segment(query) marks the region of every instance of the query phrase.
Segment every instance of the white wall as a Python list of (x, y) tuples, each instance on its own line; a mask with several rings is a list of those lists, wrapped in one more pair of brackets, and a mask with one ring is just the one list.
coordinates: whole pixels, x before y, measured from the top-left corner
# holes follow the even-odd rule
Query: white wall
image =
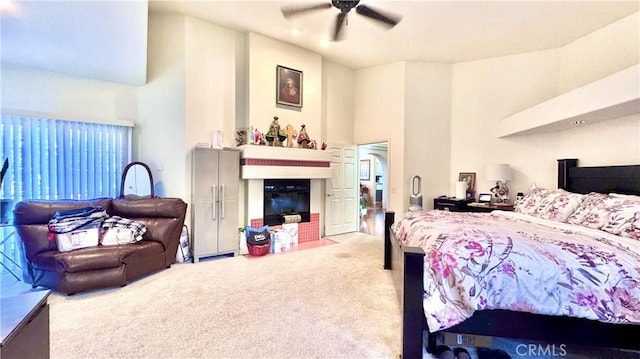
[(401, 62), (356, 71), (356, 87), (354, 133), (355, 142), (359, 144), (388, 141), (389, 175), (389, 197), (388, 208), (399, 213), (408, 210), (411, 188), (411, 178), (418, 174), (422, 179), (423, 207), (432, 208), (431, 198), (446, 193), (449, 169), (451, 84), (451, 65), (414, 62)]
[(322, 98), (323, 102), (322, 109), (322, 133), (327, 135), (321, 140), (325, 142), (330, 139), (331, 143), (346, 144), (353, 144), (354, 136), (354, 92), (355, 70), (327, 61), (322, 61)]
[(405, 116), (404, 112), (405, 94), (405, 86), (404, 81), (405, 63), (395, 63), (358, 70), (355, 75), (354, 134), (354, 143), (363, 144), (388, 141), (389, 179), (389, 210), (401, 213), (403, 209), (403, 199), (406, 185), (404, 179), (404, 158), (405, 154), (404, 137)]
[(187, 143), (188, 148), (192, 148), (199, 142), (212, 142), (212, 133), (217, 130), (223, 131), (223, 146), (235, 146), (234, 140), (236, 109), (236, 32), (196, 18), (186, 17), (185, 30), (185, 112)]
[(635, 164), (640, 163), (640, 117), (636, 115), (558, 132), (515, 136), (499, 139), (493, 134), (497, 122), (503, 118), (579, 86), (623, 69), (639, 61), (638, 48), (638, 13), (575, 41), (562, 48), (457, 64), (453, 65), (452, 102), (452, 118), (450, 194), (459, 172), (477, 172), (477, 192), (486, 192), (495, 184), (485, 178), (485, 165), (489, 163), (509, 163), (513, 171), (513, 179), (510, 183), (512, 200), (517, 191), (527, 192), (532, 184), (552, 188), (557, 186), (556, 160), (560, 158), (578, 158), (580, 165), (592, 165)]
[[(236, 78), (238, 63), (244, 61), (244, 38), (237, 36), (236, 32), (196, 18), (185, 17), (185, 81), (184, 85), (185, 107), (184, 111), (185, 123), (185, 179), (186, 184), (185, 197), (190, 200), (191, 194), (191, 150), (200, 142), (213, 143), (212, 135), (216, 131), (223, 131), (223, 146), (230, 147), (235, 146), (236, 112), (245, 106), (244, 96), (237, 97), (238, 90), (235, 85), (240, 81)], [(240, 218), (245, 217), (243, 212)]]
[[(133, 121), (137, 118), (138, 106), (137, 88), (132, 86), (76, 77), (59, 73), (2, 64), (1, 73), (1, 97), (0, 102), (3, 113), (30, 113), (52, 118), (72, 120), (85, 120), (102, 122)], [(141, 131), (136, 127), (134, 133)]]
[(448, 193), (448, 175), (450, 166), (451, 126), (451, 65), (431, 63), (407, 62), (405, 69), (405, 134), (404, 163), (405, 167), (404, 180), (406, 188), (403, 198), (403, 208), (408, 208), (412, 185), (411, 178), (415, 175), (419, 175), (422, 180), (422, 187), (419, 192), (423, 194), (423, 208), (433, 209), (433, 198)]
[(398, 212), (407, 207), (411, 176), (418, 173), (423, 178), (424, 208), (432, 207), (431, 198), (441, 194), (453, 195), (459, 172), (475, 172), (477, 176), (476, 192), (486, 192), (495, 184), (485, 179), (485, 164), (508, 162), (513, 168), (512, 198), (518, 190), (526, 192), (533, 183), (548, 187), (556, 187), (556, 158), (579, 157), (581, 165), (640, 163), (640, 119), (637, 115), (556, 133), (515, 136), (499, 139), (494, 133), (500, 119), (639, 62), (638, 14), (636, 13), (560, 48), (449, 65), (410, 62), (389, 64), (356, 71), (354, 137), (355, 143), (360, 144), (389, 140), (389, 157), (391, 193), (390, 209)]
[(556, 50), (550, 50), (457, 64), (453, 65), (452, 88), (451, 149), (451, 168), (448, 195), (455, 194), (454, 184), (460, 172), (476, 172), (476, 193), (485, 193), (496, 184), (485, 179), (485, 165), (489, 163), (510, 163), (513, 169), (513, 179), (510, 186), (513, 191), (524, 191), (531, 180), (525, 177), (545, 171), (552, 175), (555, 158), (550, 161), (548, 157), (555, 157), (550, 153), (541, 153), (549, 149), (534, 144), (530, 147), (512, 138), (497, 138), (495, 129), (499, 120), (511, 114), (555, 96), (557, 89)]
[(640, 50), (639, 30), (640, 26), (640, 12), (635, 13), (583, 37), (567, 45), (560, 49), (560, 58), (558, 88), (560, 94), (594, 81), (638, 63)]
[(178, 15), (154, 14), (149, 17), (148, 68), (147, 84), (139, 88), (139, 109), (136, 125), (138, 129), (136, 139), (137, 159), (149, 164), (153, 172), (154, 180), (162, 183), (164, 190), (163, 196), (183, 198), (187, 202), (185, 195), (188, 184), (185, 177), (186, 158), (185, 153), (185, 59), (184, 51), (185, 45), (185, 17)]
[[(321, 144), (323, 136), (321, 123), (322, 85), (322, 63), (320, 55), (298, 47), (255, 33), (249, 33), (247, 38), (248, 56), (248, 124), (263, 133), (267, 132), (274, 116), (278, 116), (281, 129), (290, 123), (297, 132), (305, 123), (310, 138)], [(302, 99), (303, 108), (276, 105), (276, 68), (277, 64), (303, 72)]]

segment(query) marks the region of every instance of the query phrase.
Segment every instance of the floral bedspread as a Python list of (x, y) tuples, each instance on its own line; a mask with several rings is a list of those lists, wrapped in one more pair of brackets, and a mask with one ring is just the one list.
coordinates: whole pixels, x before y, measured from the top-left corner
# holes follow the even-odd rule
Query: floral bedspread
[(391, 228), (401, 245), (422, 247), (426, 253), (424, 271), (424, 310), (430, 331), (446, 329), (459, 323), (472, 316), (475, 310), (492, 309), (503, 309), (550, 315), (563, 315), (616, 323), (640, 323), (640, 242), (584, 227), (535, 218), (520, 213), (497, 211), (490, 213), (469, 213), (442, 211), (418, 211), (404, 213)]

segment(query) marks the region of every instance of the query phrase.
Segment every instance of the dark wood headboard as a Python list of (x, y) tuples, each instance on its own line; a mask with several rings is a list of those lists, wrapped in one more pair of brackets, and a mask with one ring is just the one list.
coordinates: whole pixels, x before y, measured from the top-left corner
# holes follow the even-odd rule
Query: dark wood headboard
[(632, 194), (640, 195), (640, 165), (610, 166), (586, 167), (577, 167), (578, 159), (558, 159), (558, 187), (566, 190), (572, 192), (585, 194), (590, 192)]

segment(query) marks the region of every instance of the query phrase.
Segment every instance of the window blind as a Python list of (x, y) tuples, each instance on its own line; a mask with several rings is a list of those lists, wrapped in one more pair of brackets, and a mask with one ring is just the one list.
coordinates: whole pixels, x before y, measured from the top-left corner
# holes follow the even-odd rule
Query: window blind
[(122, 170), (130, 160), (131, 127), (127, 126), (10, 115), (3, 114), (0, 126), (0, 161), (9, 158), (9, 169), (0, 190), (0, 198), (12, 199), (16, 203), (24, 199), (85, 199), (101, 197), (114, 197), (118, 195), (119, 185)]

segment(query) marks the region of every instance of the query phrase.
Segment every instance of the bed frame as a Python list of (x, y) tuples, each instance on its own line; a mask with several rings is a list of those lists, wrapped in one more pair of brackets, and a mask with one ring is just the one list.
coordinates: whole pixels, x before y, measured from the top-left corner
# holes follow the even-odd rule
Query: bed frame
[[(412, 359), (422, 357), (424, 341), (430, 354), (435, 351), (437, 337), (439, 333), (451, 333), (534, 340), (563, 344), (584, 345), (635, 350), (640, 350), (640, 325), (603, 323), (598, 321), (560, 316), (539, 315), (505, 310), (489, 310), (477, 311), (472, 317), (457, 325), (442, 331), (430, 333), (426, 324), (422, 299), (423, 291), (424, 251), (418, 247), (404, 247), (399, 244), (389, 228), (394, 221), (394, 212), (385, 212), (384, 269), (391, 270), (402, 311), (402, 358)], [(591, 192), (635, 194), (640, 196), (640, 165), (595, 167), (577, 167), (577, 159), (558, 159), (558, 187), (575, 193), (587, 193)]]

